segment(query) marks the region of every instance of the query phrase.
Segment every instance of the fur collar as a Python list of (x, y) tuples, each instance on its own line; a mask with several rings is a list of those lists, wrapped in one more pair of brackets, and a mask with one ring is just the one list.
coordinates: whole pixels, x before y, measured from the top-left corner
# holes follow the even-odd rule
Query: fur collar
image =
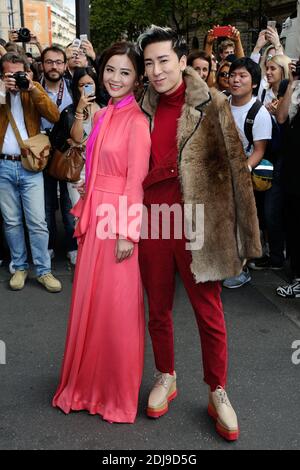
[[(193, 68), (188, 66), (183, 73), (183, 77), (186, 87), (186, 91), (185, 93), (186, 97), (185, 101), (186, 105), (190, 106), (200, 111), (202, 107), (206, 105), (211, 100), (211, 96), (207, 84), (202, 80), (198, 74)], [(151, 119), (154, 115), (158, 104), (159, 98), (159, 93), (156, 92), (151, 84), (150, 84), (145, 91), (142, 97), (141, 102), (141, 108)]]

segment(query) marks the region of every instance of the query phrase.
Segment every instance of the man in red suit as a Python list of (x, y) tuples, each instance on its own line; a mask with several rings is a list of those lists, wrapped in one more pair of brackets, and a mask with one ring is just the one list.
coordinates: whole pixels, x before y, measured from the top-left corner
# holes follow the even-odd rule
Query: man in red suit
[[(187, 45), (172, 29), (153, 26), (138, 39), (138, 45), (144, 57), (145, 71), (150, 83), (141, 100), (141, 107), (150, 120), (152, 144), (150, 171), (144, 182), (144, 202), (147, 208), (146, 230), (148, 237), (143, 235), (140, 244), (140, 268), (149, 303), (149, 327), (158, 375), (149, 397), (147, 412), (149, 417), (157, 418), (168, 412), (168, 403), (177, 396), (172, 315), (176, 270), (178, 270), (194, 309), (201, 340), (204, 374), (204, 380), (209, 386), (209, 397), (208, 412), (216, 421), (216, 428), (219, 434), (228, 440), (236, 440), (239, 435), (238, 420), (225, 391), (227, 368), (227, 341), (219, 280), (229, 277), (227, 273), (238, 273), (246, 259), (260, 256), (259, 233), (250, 175), (226, 97), (209, 89), (204, 81), (190, 67), (186, 68)], [(199, 236), (204, 235), (204, 243), (190, 243), (188, 249), (186, 236), (178, 236), (178, 229), (185, 227), (186, 220)], [(157, 204), (175, 209), (171, 214), (170, 235), (164, 236), (164, 216), (157, 215)], [(183, 210), (189, 205), (193, 209), (179, 221), (177, 206)]]

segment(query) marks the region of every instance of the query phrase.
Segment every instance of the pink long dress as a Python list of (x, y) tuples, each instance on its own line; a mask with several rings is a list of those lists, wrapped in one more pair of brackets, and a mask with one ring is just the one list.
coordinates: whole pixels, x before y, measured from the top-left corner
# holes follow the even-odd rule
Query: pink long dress
[[(139, 224), (135, 224), (136, 230), (125, 233), (132, 218), (118, 225), (119, 220), (124, 215), (119, 212), (120, 196), (126, 196), (129, 205), (136, 203), (141, 204), (143, 196), (142, 183), (148, 171), (150, 148), (149, 124), (134, 100), (125, 101), (125, 106), (114, 106), (111, 102), (106, 109), (99, 111), (95, 117), (94, 123), (102, 121), (93, 146), (90, 173), (85, 199), (79, 201), (72, 212), (80, 217), (75, 233), (78, 238), (79, 246), (66, 344), (60, 382), (53, 400), (53, 406), (61, 408), (65, 413), (75, 410), (87, 410), (92, 414), (100, 414), (106, 421), (133, 423), (136, 417), (139, 391), (142, 377), (144, 356), (144, 337), (145, 329), (143, 295), (138, 260)], [(111, 233), (125, 236), (135, 242), (133, 256), (118, 264), (115, 255), (116, 239), (111, 237)], [(110, 236), (105, 238), (102, 232), (99, 228), (105, 217), (105, 204), (116, 209), (117, 225), (111, 224)]]

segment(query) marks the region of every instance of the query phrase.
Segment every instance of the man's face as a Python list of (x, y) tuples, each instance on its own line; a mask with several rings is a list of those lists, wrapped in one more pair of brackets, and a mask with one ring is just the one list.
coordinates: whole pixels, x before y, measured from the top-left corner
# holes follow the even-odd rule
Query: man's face
[(229, 90), (233, 97), (238, 98), (245, 98), (248, 94), (250, 100), (254, 88), (258, 85), (252, 85), (252, 78), (250, 74), (245, 67), (237, 69), (232, 72), (229, 77)]
[(182, 56), (179, 60), (177, 54), (173, 50), (171, 41), (164, 41), (162, 42), (153, 43), (145, 47), (144, 54), (145, 72), (150, 82), (158, 93), (163, 94), (170, 94), (178, 88), (182, 82), (182, 73), (186, 66), (186, 56)]
[(86, 55), (82, 50), (71, 46), (66, 51), (68, 68), (71, 70), (78, 67), (87, 67), (88, 63)]
[(59, 52), (52, 51), (48, 51), (44, 57), (43, 68), (45, 78), (51, 82), (58, 82), (63, 76), (66, 68), (66, 64), (64, 62), (64, 55)]
[(223, 60), (229, 55), (235, 54), (234, 53), (234, 47), (230, 46), (229, 46), (225, 48), (220, 54), (221, 59)]
[(16, 63), (4, 62), (3, 65), (3, 73), (4, 79), (7, 85), (7, 89), (12, 92), (16, 93), (20, 91), (16, 86), (15, 84), (15, 80), (11, 77), (11, 75), (17, 72), (23, 72), (25, 71), (24, 64), (20, 63)]

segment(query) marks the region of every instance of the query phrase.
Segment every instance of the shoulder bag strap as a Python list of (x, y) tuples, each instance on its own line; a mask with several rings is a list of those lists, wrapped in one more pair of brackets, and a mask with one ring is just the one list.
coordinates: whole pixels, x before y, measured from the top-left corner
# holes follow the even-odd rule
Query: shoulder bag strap
[(20, 147), (20, 149), (25, 148), (25, 146), (18, 129), (16, 125), (15, 121), (9, 106), (6, 104), (5, 106), (10, 123), (15, 134), (17, 140)]
[(253, 144), (253, 135), (252, 130), (255, 118), (258, 112), (262, 106), (262, 103), (257, 99), (251, 107), (248, 112), (244, 123), (244, 132), (249, 144), (247, 148), (248, 152)]

